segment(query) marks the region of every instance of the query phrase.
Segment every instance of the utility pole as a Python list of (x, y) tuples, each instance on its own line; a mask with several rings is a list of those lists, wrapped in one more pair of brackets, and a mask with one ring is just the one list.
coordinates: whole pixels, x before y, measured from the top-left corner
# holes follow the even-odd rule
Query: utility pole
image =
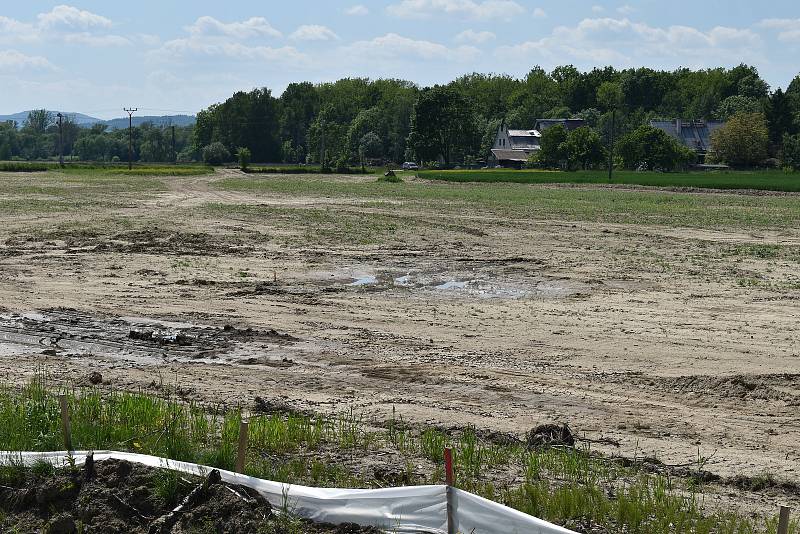
[(612, 109), (612, 117), (610, 137), (609, 157), (608, 179), (610, 183), (612, 181), (613, 161), (614, 146), (615, 124), (615, 113), (616, 109)]
[(172, 161), (173, 163), (177, 163), (177, 158), (175, 148), (175, 126), (173, 125), (171, 126), (172, 140)]
[(128, 156), (129, 170), (133, 169), (132, 168), (132, 116), (134, 112), (138, 111), (138, 108), (124, 108), (124, 111), (129, 114), (129, 158)]
[(324, 114), (321, 120), (321, 153), (320, 157), (321, 169), (325, 169), (325, 159), (326, 155), (325, 142), (325, 125)]
[(58, 118), (59, 136), (59, 164), (62, 168), (64, 166), (63, 153), (63, 116), (60, 112), (56, 114)]

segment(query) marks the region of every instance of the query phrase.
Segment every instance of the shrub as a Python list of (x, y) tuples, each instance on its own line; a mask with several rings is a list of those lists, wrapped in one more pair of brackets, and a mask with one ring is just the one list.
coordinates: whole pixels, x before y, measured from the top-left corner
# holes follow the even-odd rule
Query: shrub
[(631, 169), (642, 168), (646, 170), (655, 170), (672, 171), (684, 167), (688, 164), (693, 162), (696, 157), (695, 153), (677, 141), (664, 131), (650, 126), (642, 126), (622, 137), (616, 145), (616, 151), (622, 159), (624, 167)]
[(230, 158), (230, 153), (226, 147), (220, 142), (214, 142), (204, 147), (202, 153), (204, 162), (208, 165), (220, 165), (229, 160)]
[(26, 163), (4, 162), (0, 164), (0, 172), (39, 172), (46, 171), (51, 167), (45, 164)]
[(782, 158), (783, 166), (796, 171), (800, 171), (800, 135), (794, 135), (784, 134), (782, 152)]
[(346, 174), (351, 172), (348, 159), (346, 156), (342, 156), (336, 160), (336, 172), (339, 173)]
[(239, 161), (240, 168), (243, 170), (247, 170), (251, 160), (252, 155), (250, 149), (245, 147), (240, 147), (237, 152), (237, 154)]
[(761, 163), (768, 157), (768, 148), (769, 134), (765, 116), (760, 113), (740, 113), (727, 122), (724, 126), (713, 132), (711, 139), (711, 147), (717, 159), (734, 167), (751, 167)]

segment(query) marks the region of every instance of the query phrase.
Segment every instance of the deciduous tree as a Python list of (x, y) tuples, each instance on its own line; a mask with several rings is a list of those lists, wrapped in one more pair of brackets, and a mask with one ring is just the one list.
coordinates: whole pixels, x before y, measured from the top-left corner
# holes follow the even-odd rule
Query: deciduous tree
[(750, 167), (762, 163), (768, 156), (769, 131), (765, 117), (760, 113), (743, 113), (733, 117), (722, 127), (713, 132), (711, 139), (711, 149), (716, 160), (724, 162), (734, 167)]

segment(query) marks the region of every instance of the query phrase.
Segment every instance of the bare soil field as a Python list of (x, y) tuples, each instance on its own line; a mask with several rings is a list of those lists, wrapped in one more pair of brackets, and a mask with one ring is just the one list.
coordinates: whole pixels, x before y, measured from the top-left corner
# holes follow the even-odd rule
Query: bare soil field
[[(378, 184), (374, 177), (248, 176), (224, 169), (213, 175), (163, 178), (1, 174), (0, 185), (0, 379), (19, 384), (44, 367), (65, 383), (83, 383), (96, 370), (109, 388), (156, 390), (172, 383), (186, 399), (248, 406), (256, 396), (322, 414), (353, 410), (379, 422), (395, 412), (406, 420), (447, 428), (475, 425), (478, 429), (520, 435), (541, 423), (564, 422), (604, 453), (632, 458), (648, 456), (679, 467), (707, 458), (704, 468), (723, 477), (771, 475), (796, 484), (800, 467), (800, 351), (797, 325), (800, 312), (800, 197), (582, 186), (437, 183), (406, 177), (403, 184)], [(798, 500), (791, 490), (770, 487), (756, 494), (725, 489), (717, 497), (748, 509), (773, 511), (777, 501)]]

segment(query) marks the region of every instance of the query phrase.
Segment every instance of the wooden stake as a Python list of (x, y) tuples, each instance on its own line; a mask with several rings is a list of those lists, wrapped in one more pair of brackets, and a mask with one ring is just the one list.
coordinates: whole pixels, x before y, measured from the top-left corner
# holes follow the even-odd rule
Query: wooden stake
[(245, 464), (247, 447), (248, 445), (248, 421), (240, 420), (239, 432), (238, 449), (236, 463), (236, 473), (243, 473)]
[(451, 487), (454, 483), (454, 479), (452, 457), (452, 451), (451, 447), (445, 447), (444, 452), (445, 471), (446, 477), (446, 484)]
[(60, 403), (62, 425), (63, 435), (65, 447), (67, 451), (73, 451), (71, 436), (71, 426), (70, 422), (68, 404), (66, 395), (58, 395), (59, 405)]
[(453, 469), (452, 448), (450, 447), (445, 447), (444, 452), (446, 482), (447, 518), (447, 530), (448, 534), (456, 534), (457, 530), (454, 512), (454, 506), (453, 502), (454, 498), (453, 494), (454, 474)]
[(777, 530), (777, 534), (788, 534), (789, 530), (790, 508), (784, 506), (780, 506), (779, 519)]

